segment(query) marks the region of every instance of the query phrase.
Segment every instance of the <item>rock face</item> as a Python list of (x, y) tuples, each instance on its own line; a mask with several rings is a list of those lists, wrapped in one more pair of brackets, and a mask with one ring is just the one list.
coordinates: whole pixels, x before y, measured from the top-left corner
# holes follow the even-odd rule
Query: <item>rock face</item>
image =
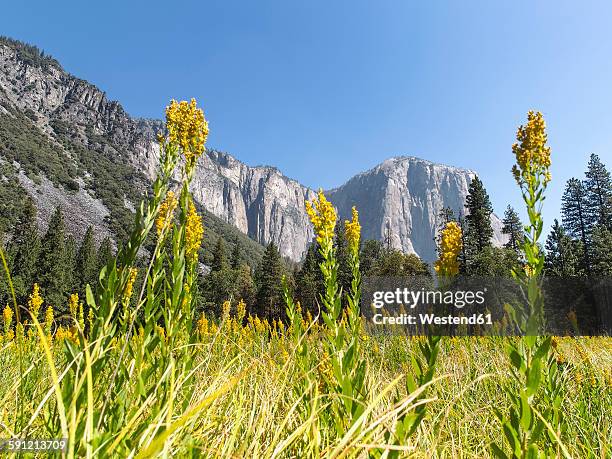
[[(70, 135), (86, 148), (93, 148), (99, 135), (109, 140), (104, 147), (106, 152), (132, 165), (137, 172), (134, 181), (144, 176), (144, 185), (154, 177), (159, 150), (155, 140), (163, 125), (159, 120), (134, 119), (127, 115), (119, 103), (107, 99), (104, 93), (94, 86), (63, 71), (59, 65), (31, 65), (15, 48), (0, 42), (0, 111), (8, 113), (4, 106), (14, 108), (26, 114), (39, 129), (57, 143), (57, 121), (67, 124), (73, 128)], [(431, 261), (435, 254), (434, 238), (440, 209), (447, 205), (457, 212), (462, 209), (470, 180), (476, 175), (472, 171), (436, 164), (413, 157), (391, 158), (373, 169), (356, 176), (340, 187), (325, 193), (337, 208), (342, 218), (348, 218), (352, 204), (359, 208), (365, 238), (381, 239), (389, 226), (392, 245)], [(313, 198), (315, 194), (312, 190), (285, 176), (274, 167), (250, 167), (225, 153), (211, 150), (199, 160), (193, 186), (194, 200), (212, 213), (262, 244), (273, 242), (278, 245), (283, 255), (297, 261), (301, 259), (314, 236), (304, 209), (304, 201)], [(93, 195), (91, 202), (96, 206), (86, 210), (98, 213), (90, 223), (101, 231), (108, 231), (103, 217), (109, 213)], [(54, 206), (50, 201), (58, 192), (44, 194), (38, 189), (37, 207)], [(497, 243), (501, 241), (499, 219), (492, 217)], [(137, 197), (124, 196), (126, 208), (130, 208)], [(84, 197), (71, 201), (85, 207), (89, 201)], [(35, 193), (35, 187), (28, 181), (28, 192)], [(66, 152), (66, 161), (75, 160)], [(79, 218), (79, 226), (83, 227), (83, 218)]]
[[(473, 171), (434, 163), (414, 157), (396, 157), (387, 160), (370, 170), (354, 177), (340, 187), (326, 193), (331, 202), (337, 207), (340, 217), (346, 219), (350, 218), (351, 208), (355, 205), (360, 211), (363, 237), (367, 239), (383, 239), (387, 233), (392, 247), (411, 253), (415, 253), (430, 263), (435, 257), (435, 234), (441, 223), (439, 216), (440, 210), (445, 207), (450, 207), (456, 215), (462, 215), (469, 184), (476, 175)], [(501, 245), (503, 238), (501, 231), (501, 221), (493, 214), (491, 218), (494, 231), (494, 244)]]

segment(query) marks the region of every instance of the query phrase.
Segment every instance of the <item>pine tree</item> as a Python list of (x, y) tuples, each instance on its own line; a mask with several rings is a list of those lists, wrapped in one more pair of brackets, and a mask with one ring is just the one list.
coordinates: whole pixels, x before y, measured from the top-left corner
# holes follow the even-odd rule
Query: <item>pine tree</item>
[(441, 209), (438, 215), (439, 219), (439, 228), (443, 228), (449, 223), (452, 221), (455, 221), (455, 216), (454, 212), (451, 207), (446, 206)]
[[(97, 267), (96, 272), (99, 273), (102, 269), (102, 268), (106, 267), (109, 262), (113, 256), (112, 243), (109, 237), (104, 238), (99, 247), (96, 257)], [(97, 286), (97, 280), (96, 283)]]
[(584, 185), (587, 194), (586, 203), (590, 225), (593, 229), (596, 225), (601, 225), (609, 230), (612, 230), (612, 180), (609, 172), (601, 161), (598, 155), (591, 154), (586, 173), (586, 179)]
[(508, 240), (504, 246), (507, 248), (512, 249), (515, 253), (520, 254), (521, 252), (521, 244), (523, 237), (523, 225), (516, 211), (509, 205), (508, 206), (504, 215), (502, 233), (508, 235)]
[(588, 276), (591, 274), (591, 264), (590, 260), (591, 244), (591, 230), (588, 212), (587, 196), (586, 191), (582, 182), (575, 178), (571, 178), (567, 183), (565, 191), (562, 200), (562, 216), (563, 226), (568, 235), (581, 241), (582, 245), (583, 266)]
[(493, 235), (493, 231), (490, 218), (493, 209), (488, 195), (481, 180), (476, 176), (469, 185), (466, 203), (467, 214), (465, 218), (467, 223), (467, 235), (468, 249), (476, 253), (491, 245), (491, 239)]
[(246, 304), (249, 310), (254, 308), (254, 304), (256, 300), (256, 296), (255, 287), (250, 267), (245, 263), (243, 263), (234, 270), (233, 298), (238, 301), (242, 299)]
[(445, 228), (447, 224), (455, 220), (455, 215), (453, 210), (449, 207), (443, 207), (438, 214), (438, 224), (436, 230), (436, 235), (434, 238), (436, 250), (439, 256), (439, 249), (441, 245), (441, 231)]
[(211, 265), (211, 271), (223, 271), (228, 269), (229, 267), (225, 250), (225, 245), (222, 237), (219, 237), (213, 251), (213, 259)]
[(66, 311), (65, 303), (67, 299), (66, 278), (70, 268), (66, 265), (67, 257), (64, 218), (60, 207), (58, 207), (50, 220), (47, 231), (42, 239), (40, 253), (37, 265), (37, 278), (44, 297), (49, 304), (61, 311)]
[(77, 244), (74, 236), (70, 234), (66, 239), (65, 246), (65, 258), (63, 263), (66, 268), (64, 276), (64, 289), (67, 294), (78, 292), (78, 281), (76, 273), (76, 264)]
[(275, 244), (271, 241), (266, 247), (260, 264), (256, 272), (257, 294), (257, 305), (258, 313), (266, 318), (279, 317), (282, 310), (283, 296), (281, 281), (284, 271), (280, 254)]
[(78, 291), (84, 297), (86, 285), (88, 284), (95, 290), (97, 284), (98, 266), (94, 236), (93, 227), (89, 226), (87, 229), (76, 256), (76, 276)]
[(377, 240), (370, 240), (372, 239), (363, 241), (360, 253), (360, 269), (361, 273), (365, 276), (370, 275), (377, 261), (382, 255), (384, 251), (384, 247), (382, 242)]
[(31, 198), (28, 197), (24, 202), (24, 206), (20, 215), (12, 231), (13, 235), (8, 249), (12, 259), (12, 274), (15, 291), (19, 304), (25, 304), (28, 295), (31, 291), (32, 286), (37, 280), (35, 277), (37, 270), (37, 261), (39, 256), (41, 243), (36, 221), (36, 208)]
[(604, 225), (600, 225), (595, 228), (592, 235), (593, 253), (593, 274), (600, 276), (612, 276), (612, 231), (608, 230)]
[(319, 312), (318, 307), (320, 295), (324, 292), (324, 283), (323, 276), (320, 269), (320, 264), (322, 259), (316, 243), (311, 243), (308, 247), (306, 255), (300, 268), (295, 275), (296, 287), (296, 299), (299, 300), (304, 310), (309, 310), (314, 316)]
[(559, 223), (557, 219), (555, 219), (550, 233), (547, 238), (545, 247), (546, 251), (545, 264), (545, 269), (547, 274), (555, 276), (573, 276), (578, 274), (579, 270), (578, 250), (579, 248), (576, 243), (566, 234), (564, 229)]
[(241, 266), (242, 262), (241, 249), (239, 241), (236, 239), (234, 242), (234, 246), (231, 259), (231, 265), (232, 269), (236, 270), (237, 269)]
[(490, 217), (492, 210), (491, 202), (482, 182), (478, 177), (474, 177), (469, 186), (465, 204), (466, 214), (465, 218), (460, 217), (459, 222), (462, 229), (463, 248), (459, 257), (460, 269), (460, 273), (469, 275), (473, 274), (473, 263), (478, 257), (479, 261), (478, 271), (487, 270), (488, 268), (481, 266), (483, 260), (489, 260), (489, 257), (479, 257), (477, 256), (487, 248), (492, 246), (491, 241), (493, 233)]

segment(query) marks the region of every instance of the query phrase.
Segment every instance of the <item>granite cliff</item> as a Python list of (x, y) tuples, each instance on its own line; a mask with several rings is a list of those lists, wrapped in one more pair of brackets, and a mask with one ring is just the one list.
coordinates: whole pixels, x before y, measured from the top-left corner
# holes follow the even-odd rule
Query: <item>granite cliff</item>
[[(56, 60), (40, 54), (36, 48), (3, 39), (0, 43), (0, 118), (5, 123), (19, 123), (41, 136), (37, 143), (48, 143), (48, 158), (41, 164), (21, 149), (17, 155), (11, 148), (10, 130), (0, 154), (0, 162), (13, 168), (20, 185), (36, 200), (42, 228), (57, 204), (70, 209), (67, 219), (77, 234), (91, 223), (99, 234), (112, 234), (116, 229), (110, 224), (113, 220), (129, 214), (154, 175), (159, 150), (155, 138), (162, 128), (161, 121), (131, 118), (118, 102), (108, 100), (104, 92), (90, 84), (65, 72)], [(413, 157), (396, 157), (350, 179), (343, 185), (326, 193), (343, 218), (349, 217), (351, 205), (359, 207), (365, 238), (381, 239), (387, 230), (393, 246), (419, 255), (429, 262), (435, 257), (434, 235), (439, 224), (438, 215), (441, 207), (450, 207), (458, 213), (462, 210), (470, 180), (476, 175), (473, 171), (434, 163)], [(193, 186), (193, 197), (199, 205), (222, 222), (231, 225), (260, 244), (276, 243), (284, 256), (296, 261), (300, 260), (314, 235), (304, 209), (304, 201), (313, 197), (314, 191), (285, 176), (277, 168), (265, 166), (250, 167), (229, 154), (209, 149), (199, 162)], [(492, 216), (496, 244), (502, 241), (500, 220)], [(100, 177), (100, 158), (105, 158), (106, 175)], [(69, 171), (68, 177), (60, 181), (58, 169)], [(114, 167), (121, 168), (121, 175), (115, 174)], [(101, 192), (100, 183), (106, 184)]]

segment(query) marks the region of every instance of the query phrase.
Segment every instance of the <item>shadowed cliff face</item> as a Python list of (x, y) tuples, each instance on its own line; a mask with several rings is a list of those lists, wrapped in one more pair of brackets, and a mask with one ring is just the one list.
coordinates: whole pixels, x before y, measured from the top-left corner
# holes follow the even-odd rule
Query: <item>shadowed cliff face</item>
[[(104, 93), (94, 86), (65, 72), (58, 66), (35, 66), (27, 64), (13, 48), (0, 43), (0, 115), (9, 116), (12, 109), (22, 112), (52, 141), (60, 145), (66, 138), (88, 149), (98, 149), (118, 162), (129, 164), (134, 170), (130, 189), (145, 190), (154, 176), (159, 152), (156, 136), (163, 126), (162, 121), (131, 118), (118, 103), (107, 99)], [(348, 218), (353, 204), (359, 208), (365, 238), (381, 239), (389, 225), (392, 245), (405, 251), (416, 253), (429, 262), (435, 258), (434, 238), (440, 209), (447, 206), (459, 213), (463, 208), (468, 186), (475, 173), (467, 170), (436, 164), (413, 157), (390, 158), (373, 169), (354, 177), (338, 188), (325, 193), (337, 208), (341, 218)], [(274, 167), (249, 167), (226, 153), (210, 150), (199, 161), (192, 189), (195, 201), (215, 215), (262, 244), (273, 242), (278, 245), (283, 255), (297, 261), (304, 255), (308, 244), (313, 238), (313, 232), (304, 209), (304, 201), (314, 198), (314, 191), (285, 176)], [(71, 225), (71, 214), (82, 216), (74, 219), (75, 233), (84, 228), (83, 216), (91, 215), (91, 222), (99, 233), (107, 234), (109, 230), (103, 217), (109, 213), (92, 190), (87, 190), (87, 178), (91, 173), (79, 165), (84, 180), (78, 180), (90, 196), (59, 201), (72, 203), (66, 222)], [(38, 193), (35, 200), (43, 216), (52, 214), (49, 210), (58, 205), (58, 193), (71, 193), (60, 188), (53, 193)], [(126, 195), (116, 197), (125, 201), (125, 207), (129, 209), (142, 197)], [(502, 241), (499, 220), (495, 215), (492, 219), (497, 245)], [(77, 163), (70, 149), (65, 149), (63, 161)], [(35, 185), (27, 181), (27, 192), (36, 193)], [(69, 126), (68, 132), (59, 132), (58, 126)]]

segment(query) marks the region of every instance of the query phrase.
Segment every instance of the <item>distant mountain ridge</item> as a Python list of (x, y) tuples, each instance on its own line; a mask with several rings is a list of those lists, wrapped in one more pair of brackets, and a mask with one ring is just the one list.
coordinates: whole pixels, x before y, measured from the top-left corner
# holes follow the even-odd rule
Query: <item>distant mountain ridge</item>
[[(110, 222), (128, 219), (131, 210), (154, 176), (159, 150), (155, 136), (163, 127), (162, 121), (131, 118), (118, 102), (108, 100), (103, 92), (94, 86), (65, 72), (57, 62), (46, 56), (40, 60), (32, 49), (19, 47), (9, 41), (0, 41), (0, 117), (7, 123), (31, 124), (50, 142), (47, 164), (39, 164), (22, 151), (17, 156), (10, 147), (10, 129), (6, 148), (0, 150), (0, 161), (14, 166), (21, 185), (34, 197), (44, 220), (58, 202), (63, 202), (74, 210), (67, 220), (77, 221), (77, 225), (94, 224), (97, 232), (109, 234), (120, 230)], [(437, 164), (414, 157), (394, 157), (348, 180), (345, 184), (326, 193), (343, 218), (348, 218), (352, 204), (359, 208), (365, 238), (381, 239), (389, 226), (392, 245), (431, 261), (436, 257), (434, 239), (439, 223), (439, 210), (446, 206), (461, 213), (469, 183), (476, 174), (469, 170)], [(304, 209), (304, 201), (314, 198), (315, 191), (283, 175), (277, 168), (269, 166), (248, 166), (230, 155), (216, 150), (208, 150), (199, 162), (192, 188), (194, 199), (205, 210), (261, 244), (273, 241), (288, 258), (299, 261), (313, 238), (313, 232)], [(499, 218), (492, 216), (496, 245), (503, 240)], [(72, 171), (62, 179), (62, 168)]]

